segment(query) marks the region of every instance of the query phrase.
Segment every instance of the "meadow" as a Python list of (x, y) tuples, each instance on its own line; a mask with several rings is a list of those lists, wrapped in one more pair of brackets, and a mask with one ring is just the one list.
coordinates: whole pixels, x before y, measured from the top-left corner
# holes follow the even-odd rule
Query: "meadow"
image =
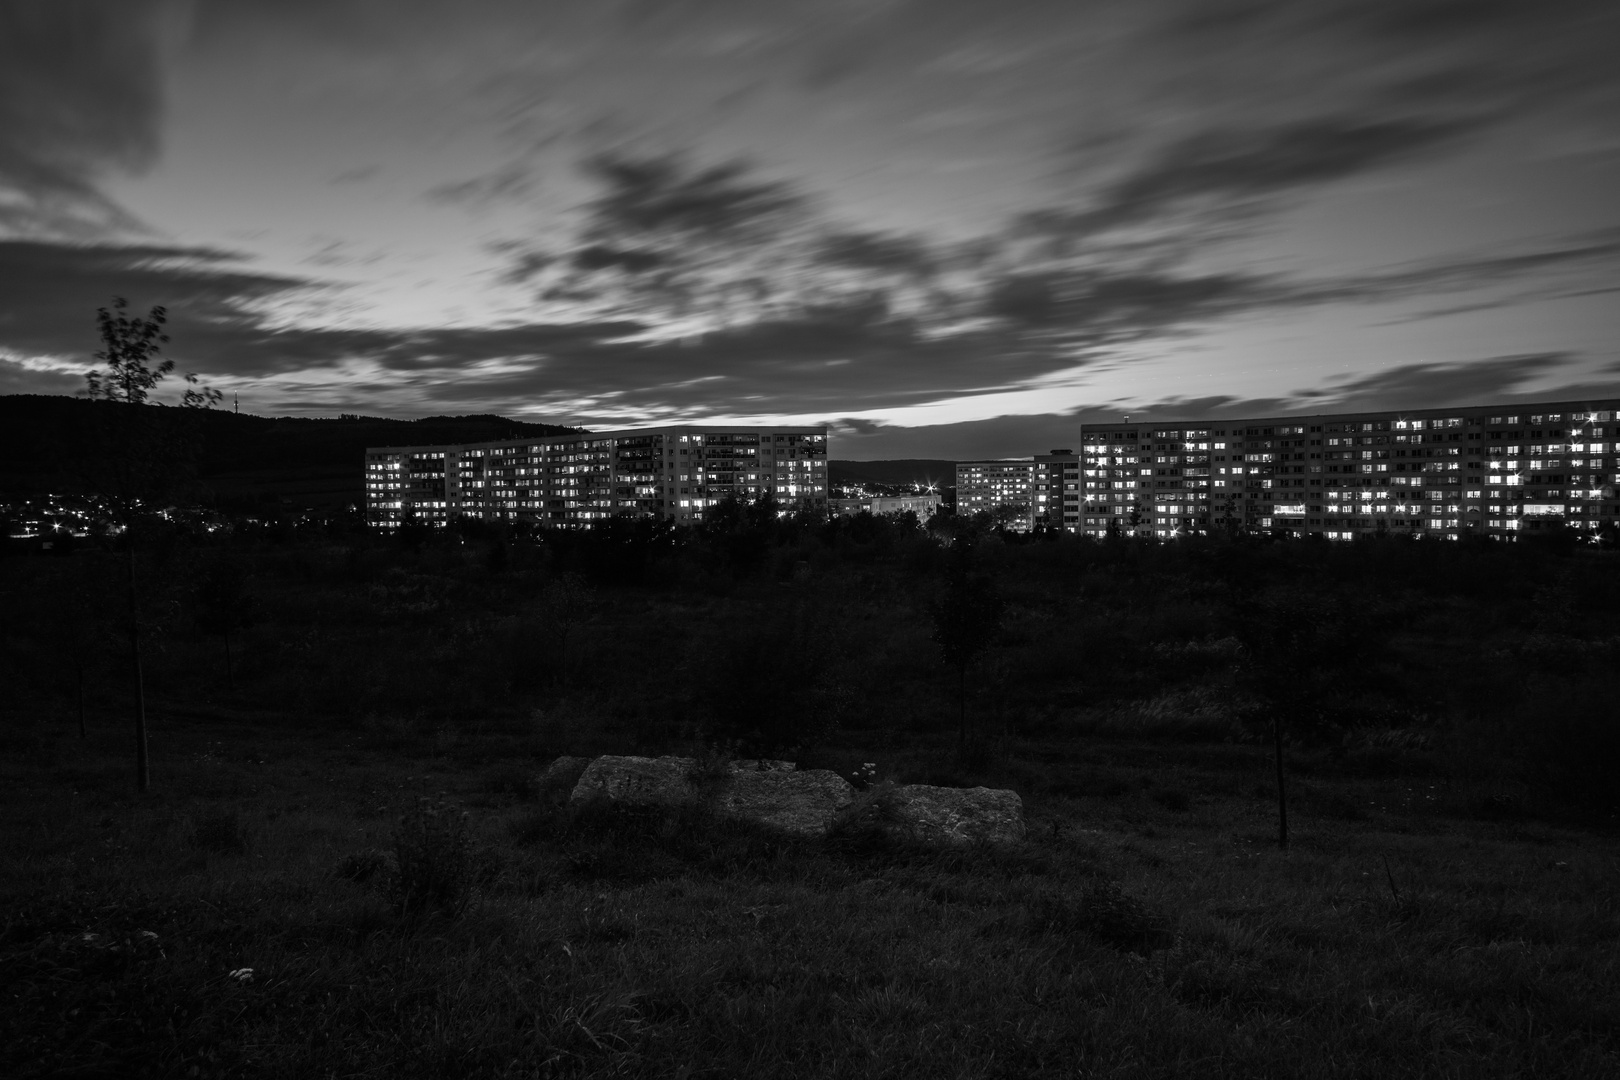
[[(135, 792), (121, 555), (92, 542), (68, 557), (0, 559), (6, 611), (0, 775), (0, 1073), (21, 1076), (1534, 1076), (1620, 1073), (1620, 845), (1616, 841), (1616, 554), (1566, 543), (1461, 545), (1380, 538), (1345, 546), (1230, 536), (1161, 544), (975, 535), (967, 571), (1005, 601), (997, 633), (968, 669), (964, 733), (956, 678), (933, 640), (933, 612), (965, 545), (900, 521), (776, 522), (739, 515), (696, 535), (623, 524), (586, 536), (531, 538), (479, 529), (383, 538), (338, 530), (146, 535), (137, 561), (153, 789)], [(853, 821), (823, 841), (793, 841), (683, 813), (570, 808), (537, 777), (556, 754), (783, 755), (852, 777), (1017, 789), (1030, 835), (1011, 849), (928, 850), (885, 839)], [(1279, 848), (1273, 736), (1283, 735), (1291, 842)]]

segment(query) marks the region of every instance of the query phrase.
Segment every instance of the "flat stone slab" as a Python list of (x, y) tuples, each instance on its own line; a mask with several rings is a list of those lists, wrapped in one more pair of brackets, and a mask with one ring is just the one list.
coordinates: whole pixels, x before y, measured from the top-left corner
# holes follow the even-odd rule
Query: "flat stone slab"
[(1021, 841), (1025, 834), (1022, 800), (1015, 791), (980, 787), (964, 789), (919, 785), (905, 785), (896, 788), (885, 798), (884, 828), (889, 831), (919, 842), (959, 846), (981, 843), (999, 844)]
[(740, 759), (730, 763), (733, 772), (791, 772), (797, 768), (796, 763), (790, 761), (767, 759)]
[(798, 771), (792, 761), (734, 761), (729, 775), (705, 781), (697, 779), (698, 763), (690, 757), (662, 757), (604, 756), (595, 759), (583, 768), (569, 798), (571, 802), (606, 800), (623, 806), (673, 806), (707, 801), (719, 815), (800, 836), (824, 835), (835, 814), (853, 801), (854, 788), (832, 770)]
[[(831, 770), (797, 770), (790, 761), (741, 761), (732, 763), (729, 776), (700, 780), (696, 759), (681, 757), (602, 756), (581, 765), (583, 758), (560, 758), (542, 774), (542, 790), (548, 777), (558, 784), (578, 770), (568, 801), (575, 803), (603, 800), (626, 806), (675, 806), (706, 802), (721, 816), (804, 837), (824, 836), (837, 815), (855, 802), (855, 788)], [(1017, 842), (1025, 837), (1022, 801), (1015, 791), (980, 787), (965, 789), (906, 784), (883, 795), (881, 818), (883, 830), (918, 842), (949, 845)]]
[(581, 776), (591, 762), (590, 758), (574, 756), (563, 756), (555, 760), (541, 773), (536, 782), (536, 789), (541, 799), (554, 799), (558, 801), (564, 801), (571, 796), (572, 791)]
[(570, 796), (571, 802), (605, 799), (628, 806), (677, 805), (694, 800), (697, 794), (692, 778), (696, 763), (694, 759), (668, 756), (656, 758), (608, 755), (596, 758), (584, 769)]
[(718, 789), (715, 807), (722, 815), (799, 836), (812, 837), (824, 835), (836, 814), (854, 801), (854, 787), (832, 770), (774, 771), (737, 772)]

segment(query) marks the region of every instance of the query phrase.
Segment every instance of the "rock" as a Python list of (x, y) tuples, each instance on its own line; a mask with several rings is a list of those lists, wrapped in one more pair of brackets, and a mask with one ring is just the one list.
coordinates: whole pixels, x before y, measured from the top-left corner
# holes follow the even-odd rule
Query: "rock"
[(1010, 843), (1023, 839), (1025, 831), (1022, 800), (1015, 791), (980, 787), (968, 789), (938, 787), (925, 785), (903, 785), (886, 795), (883, 819), (885, 830), (920, 842), (961, 846), (976, 843)]
[(692, 780), (696, 762), (691, 758), (669, 757), (603, 756), (595, 759), (584, 769), (571, 794), (570, 801), (575, 802), (603, 799), (629, 806), (679, 805), (697, 799), (697, 789)]
[[(791, 761), (740, 761), (732, 763), (729, 775), (699, 777), (697, 761), (683, 757), (602, 756), (582, 766), (580, 758), (558, 758), (541, 778), (541, 786), (565, 783), (569, 775), (578, 775), (569, 798), (574, 803), (603, 799), (625, 806), (675, 806), (706, 803), (720, 816), (803, 837), (825, 836), (835, 817), (856, 801), (853, 786), (832, 770), (797, 770)], [(875, 819), (885, 832), (923, 843), (957, 845), (1015, 842), (1024, 838), (1023, 805), (1014, 791), (979, 787), (970, 789), (907, 785), (883, 792)]]
[(732, 772), (791, 772), (797, 768), (796, 763), (789, 761), (766, 759), (741, 759), (731, 763)]
[(536, 790), (540, 799), (549, 802), (562, 802), (567, 800), (580, 777), (591, 762), (590, 758), (574, 756), (562, 756), (555, 760), (541, 773), (536, 782)]
[(799, 836), (816, 837), (824, 835), (835, 815), (853, 801), (854, 789), (850, 783), (831, 770), (786, 771), (739, 771), (718, 789), (715, 804), (716, 810), (724, 816)]
[(836, 773), (828, 770), (797, 771), (794, 763), (782, 761), (741, 761), (733, 763), (729, 775), (699, 778), (695, 759), (676, 757), (657, 758), (606, 756), (596, 759), (583, 769), (569, 799), (574, 802), (603, 799), (625, 806), (673, 806), (705, 802), (718, 816), (800, 836), (824, 836), (834, 816), (853, 801), (853, 787)]

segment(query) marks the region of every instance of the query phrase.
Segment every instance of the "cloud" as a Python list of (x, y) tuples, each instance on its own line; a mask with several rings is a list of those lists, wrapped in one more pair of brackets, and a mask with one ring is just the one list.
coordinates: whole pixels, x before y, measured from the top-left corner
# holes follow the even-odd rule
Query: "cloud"
[[(1172, 339), (1219, 320), (1315, 305), (1398, 302), (1439, 295), (1482, 296), (1498, 286), (1593, 272), (1620, 262), (1620, 234), (1604, 234), (1508, 253), (1466, 254), (1333, 279), (1213, 270), (1163, 245), (1081, 241), (1045, 248), (1017, 230), (966, 244), (945, 244), (832, 220), (794, 186), (734, 162), (704, 166), (681, 156), (591, 158), (585, 165), (597, 192), (583, 204), (573, 240), (551, 248), (523, 238), (490, 245), (507, 281), (526, 284), (553, 303), (522, 323), (484, 327), (353, 328), (276, 320), (268, 313), (299, 295), (334, 288), (319, 281), (255, 272), (229, 251), (156, 245), (0, 244), (0, 347), (22, 355), (85, 358), (94, 346), (92, 312), (114, 294), (172, 308), (173, 353), (183, 365), (225, 377), (270, 378), (325, 402), (325, 395), (364, 395), (409, 410), (437, 402), (485, 412), (518, 401), (558, 413), (632, 417), (790, 413), (847, 416), (852, 407), (898, 409), (962, 396), (1035, 387), (1144, 341)], [(1117, 220), (1173, 220), (1183, 205), (1263, 199), (1421, 151), (1436, 129), (1344, 121), (1219, 131), (1182, 142), (1107, 187)], [(1273, 403), (1279, 409), (1317, 400), (1302, 393)], [(1354, 396), (1375, 391), (1336, 386), (1323, 393)], [(334, 247), (311, 257), (330, 261), (346, 254)]]
[[(590, 201), (575, 244), (548, 251), (516, 241), (500, 245), (510, 280), (531, 281), (565, 312), (566, 334), (543, 322), (508, 333), (428, 331), (386, 345), (383, 363), (419, 374), (513, 358), (510, 364), (447, 381), (444, 394), (471, 399), (610, 403), (619, 409), (847, 415), (850, 401), (871, 408), (901, 408), (962, 395), (1026, 388), (1120, 352), (1122, 346), (1187, 335), (1200, 327), (1235, 317), (1330, 304), (1385, 304), (1441, 295), (1485, 295), (1494, 287), (1588, 272), (1620, 260), (1620, 236), (1601, 235), (1512, 253), (1466, 254), (1337, 278), (1194, 270), (1152, 245), (1137, 253), (1112, 245), (1032, 250), (1018, 238), (992, 237), (945, 250), (908, 235), (840, 227), (787, 185), (757, 178), (739, 164), (701, 168), (677, 158), (611, 158), (591, 163), (602, 192)], [(1146, 203), (1184, 191), (1266, 191), (1396, 156), (1422, 139), (1385, 132), (1354, 149), (1315, 152), (1311, 138), (1259, 140), (1260, 151), (1208, 156), (1200, 178), (1137, 191)], [(680, 320), (696, 312), (708, 317), (690, 326)], [(731, 289), (746, 293), (733, 309)]]
[(1176, 333), (1188, 326), (1238, 312), (1280, 304), (1287, 291), (1270, 278), (1238, 274), (1204, 275), (1123, 271), (1112, 273), (1087, 268), (1010, 275), (992, 283), (986, 292), (985, 311), (1015, 326), (1058, 331), (1092, 346), (1114, 344)]
[[(1593, 391), (1570, 383), (1548, 389), (1547, 382), (1580, 369), (1580, 357), (1563, 351), (1483, 357), (1468, 361), (1400, 364), (1369, 373), (1331, 378), (1319, 385), (1264, 398), (1217, 396), (1198, 398), (1170, 398), (1139, 405), (1130, 411), (1147, 419), (1246, 419), (1272, 416), (1385, 410), (1398, 408), (1481, 405), (1533, 397), (1540, 400), (1558, 400), (1565, 395)], [(1616, 387), (1597, 388), (1597, 393), (1615, 396)]]
[(1294, 393), (1293, 397), (1301, 402), (1332, 406), (1335, 412), (1399, 407), (1421, 402), (1434, 408), (1442, 405), (1484, 403), (1517, 393), (1526, 385), (1573, 366), (1578, 358), (1564, 351), (1488, 357), (1459, 363), (1419, 363), (1399, 365), (1370, 373), (1334, 380), (1322, 387)]
[[(128, 295), (138, 309), (160, 302), (170, 307), (171, 355), (185, 368), (220, 380), (258, 380), (261, 392), (330, 409), (335, 401), (382, 404), (399, 411), (509, 411), (515, 401), (541, 416), (595, 417), (600, 425), (627, 424), (718, 414), (816, 414), (847, 418), (853, 402), (864, 410), (895, 409), (1028, 386), (1084, 363), (1087, 353), (1077, 347), (1174, 333), (1193, 322), (1263, 306), (1303, 302), (1288, 283), (1264, 278), (1090, 277), (1082, 291), (1058, 296), (1047, 324), (1066, 328), (1063, 336), (1042, 327), (982, 325), (944, 333), (893, 313), (881, 297), (797, 308), (681, 340), (652, 338), (641, 320), (603, 318), (490, 327), (348, 328), (288, 325), (271, 320), (265, 312), (287, 298), (322, 286), (318, 281), (253, 272), (226, 251), (152, 245), (64, 245), (0, 242), (0, 354), (44, 361), (0, 364), (0, 382), (10, 388), (57, 393), (74, 387), (95, 346), (93, 310), (113, 295)], [(1217, 397), (1119, 405), (1137, 415), (1197, 417), (1255, 415), (1499, 399), (1556, 378), (1577, 359), (1559, 352), (1457, 363), (1404, 365), (1260, 400)], [(961, 430), (963, 454), (996, 455), (1066, 445), (1088, 412), (1048, 422), (1018, 418)], [(840, 438), (882, 457), (925, 452), (926, 435), (905, 435), (860, 419), (840, 422)], [(1428, 269), (1444, 282), (1509, 271), (1495, 260), (1484, 269), (1455, 265)], [(1417, 270), (1405, 267), (1393, 275), (1405, 289), (1422, 279)], [(1546, 266), (1546, 257), (1511, 262), (1513, 269)], [(1019, 443), (997, 442), (1017, 431)]]
[(1487, 101), (1515, 108), (1531, 107), (1602, 84), (1613, 89), (1612, 36), (1620, 17), (1607, 0), (1543, 0), (1533, 5), (1504, 0), (1203, 0), (1195, 4), (1175, 4), (1163, 28), (1168, 40), (1179, 40), (1189, 52), (1218, 57), (1224, 63), (1242, 64), (1255, 55), (1271, 55), (1274, 66), (1299, 79), (1301, 92), (1308, 94), (1311, 74), (1320, 86), (1375, 87), (1384, 91), (1386, 102), (1425, 107), (1462, 102), (1477, 106)]
[(797, 258), (793, 245), (802, 244), (810, 219), (806, 201), (783, 183), (754, 178), (742, 162), (696, 167), (677, 155), (642, 157), (603, 153), (585, 161), (586, 175), (598, 185), (599, 193), (586, 203), (577, 245), (559, 265), (568, 269), (544, 283), (543, 295), (552, 300), (593, 301), (604, 310), (671, 317), (722, 318), (721, 313), (760, 310), (784, 283), (782, 269)]
[(35, 394), (68, 396), (84, 391), (86, 383), (83, 375), (51, 368), (6, 355), (0, 350), (0, 395), (23, 394)]
[(504, 163), (485, 174), (458, 181), (438, 185), (428, 189), (424, 196), (431, 202), (476, 208), (503, 201), (515, 201), (528, 197), (535, 189), (535, 163), (529, 160), (517, 160)]
[(110, 171), (141, 172), (157, 160), (163, 104), (161, 67), (164, 41), (173, 29), (172, 6), (157, 0), (135, 0), (114, 5), (56, 3), (45, 0), (22, 0), (0, 6), (0, 231), (14, 235), (92, 236), (141, 229), (140, 223), (102, 191), (101, 180)]
[(510, 261), (497, 273), (497, 280), (504, 284), (517, 285), (527, 284), (558, 262), (557, 257), (544, 251), (528, 249), (519, 244), (506, 247), (505, 253)]
[(1504, 404), (1533, 401), (1594, 401), (1614, 398), (1620, 390), (1613, 382), (1570, 380), (1562, 377), (1578, 369), (1580, 358), (1568, 353), (1538, 353), (1487, 357), (1467, 362), (1404, 364), (1270, 397), (1203, 396), (1169, 398), (1092, 406), (1061, 413), (1009, 415), (953, 424), (907, 427), (846, 418), (829, 422), (836, 439), (835, 456), (846, 461), (936, 456), (960, 461), (1022, 456), (1079, 445), (1083, 426), (1118, 423), (1124, 415), (1142, 424), (1205, 420), (1213, 422), (1404, 408)]
[[(1073, 364), (1069, 359), (1028, 351), (996, 356), (989, 341), (967, 337), (928, 339), (902, 321), (888, 320), (881, 311), (849, 307), (824, 309), (712, 332), (687, 341), (645, 339), (635, 323), (519, 326), (496, 330), (450, 329), (401, 333), (371, 352), (379, 367), (402, 378), (434, 380), (433, 394), (446, 401), (522, 401), (583, 411), (592, 405), (648, 413), (794, 413), (847, 410), (853, 401), (867, 408), (916, 404), (954, 394), (1006, 387)], [(323, 338), (293, 346), (316, 351), (328, 349)]]
[(252, 343), (270, 332), (264, 328), (263, 306), (319, 288), (318, 282), (243, 269), (238, 255), (219, 249), (147, 244), (68, 244), (17, 240), (0, 242), (0, 350), (31, 361), (12, 373), (44, 392), (56, 392), (62, 373), (89, 370), (98, 343), (94, 313), (116, 296), (126, 296), (138, 312), (158, 304), (169, 308), (171, 343), (164, 351), (186, 369), (215, 374), (270, 369)]
[(380, 173), (382, 166), (375, 164), (355, 167), (341, 172), (331, 178), (330, 183), (337, 185), (343, 185), (360, 183), (372, 179)]
[(1469, 255), (1421, 261), (1376, 273), (1298, 287), (1296, 294), (1307, 302), (1325, 302), (1344, 299), (1375, 300), (1396, 296), (1427, 296), (1475, 290), (1498, 284), (1543, 279), (1572, 272), (1620, 269), (1620, 230), (1609, 229), (1585, 238), (1569, 239), (1530, 250), (1494, 255)]
[(679, 157), (634, 158), (610, 153), (586, 161), (587, 172), (606, 189), (587, 205), (590, 217), (584, 236), (595, 242), (733, 241), (752, 239), (801, 209), (804, 201), (781, 184), (748, 179), (746, 164), (734, 162), (698, 169), (687, 166)]
[(844, 417), (829, 422), (828, 426), (832, 433), (840, 435), (846, 434), (855, 435), (871, 435), (889, 426), (878, 422), (856, 417)]
[(228, 251), (156, 245), (67, 245), (17, 241), (0, 243), (0, 351), (51, 360), (41, 372), (88, 370), (95, 347), (94, 311), (115, 295), (127, 295), (138, 311), (157, 303), (169, 307), (172, 342), (166, 351), (185, 368), (218, 378), (263, 379), (357, 393), (365, 386), (381, 400), (408, 406), (436, 401), (500, 409), (515, 401), (573, 411), (597, 403), (633, 413), (780, 412), (917, 403), (953, 393), (1012, 385), (1071, 364), (1073, 359), (1036, 350), (1002, 350), (990, 339), (968, 335), (932, 338), (876, 301), (810, 306), (680, 341), (648, 339), (643, 321), (607, 318), (487, 327), (355, 328), (289, 325), (268, 315), (280, 303), (327, 287), (317, 280), (254, 272)]
[(1186, 138), (1158, 152), (1153, 158), (1104, 189), (1091, 207), (1068, 213), (1050, 211), (1025, 217), (1025, 227), (1040, 231), (1059, 231), (1070, 237), (1091, 235), (1193, 213), (1251, 214), (1289, 194), (1417, 157), (1452, 143), (1483, 126), (1479, 117), (1378, 119), (1343, 115), (1314, 117), (1275, 126), (1208, 131)]
[[(1075, 119), (1067, 160), (1072, 193), (1065, 203), (1026, 220), (1032, 232), (1083, 238), (1157, 237), (1166, 245), (1211, 247), (1328, 185), (1414, 165), (1487, 142), (1499, 160), (1552, 138), (1568, 146), (1612, 138), (1611, 116), (1620, 105), (1620, 72), (1612, 61), (1612, 42), (1620, 39), (1620, 7), (1602, 0), (1554, 0), (1532, 5), (1493, 0), (1174, 0), (1141, 6), (1140, 28), (1119, 38), (1115, 76)], [(1519, 132), (1511, 149), (1505, 142), (1510, 127)]]
[(940, 269), (939, 257), (916, 237), (876, 232), (838, 232), (824, 238), (812, 258), (826, 266), (881, 274), (924, 279), (934, 276)]
[(1247, 199), (1334, 180), (1405, 159), (1453, 140), (1476, 125), (1468, 120), (1377, 120), (1347, 116), (1318, 117), (1269, 129), (1224, 131), (1198, 135), (1169, 148), (1152, 166), (1125, 179), (1108, 191), (1107, 204), (1101, 213), (1105, 219), (1132, 221), (1174, 203), (1210, 196), (1228, 199)]
[[(1087, 349), (1181, 335), (1195, 327), (1240, 315), (1337, 304), (1389, 304), (1462, 294), (1480, 297), (1460, 310), (1482, 310), (1550, 295), (1560, 296), (1599, 290), (1569, 285), (1620, 269), (1620, 234), (1612, 231), (1585, 238), (1564, 239), (1534, 249), (1498, 254), (1464, 254), (1403, 264), (1366, 274), (1310, 278), (1271, 274), (1202, 274), (1176, 269), (1095, 268), (1086, 258), (1053, 259), (1035, 269), (1007, 272), (986, 280), (982, 294), (982, 311), (1012, 328), (1060, 338)], [(1417, 318), (1440, 317), (1454, 308), (1418, 313)], [(1501, 295), (1500, 287), (1513, 287), (1516, 293)]]

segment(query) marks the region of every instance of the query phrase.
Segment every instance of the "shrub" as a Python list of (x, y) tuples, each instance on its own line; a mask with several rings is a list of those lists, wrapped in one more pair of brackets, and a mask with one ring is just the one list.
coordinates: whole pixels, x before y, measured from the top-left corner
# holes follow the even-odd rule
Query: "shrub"
[(1176, 812), (1186, 812), (1190, 807), (1190, 801), (1186, 793), (1179, 790), (1172, 789), (1157, 791), (1150, 796), (1153, 801), (1166, 809)]
[(1616, 725), (1613, 707), (1592, 694), (1593, 701), (1571, 701), (1566, 711), (1551, 708), (1534, 710), (1525, 727), (1524, 765), (1530, 784), (1554, 800), (1600, 815), (1620, 811), (1620, 786), (1615, 783), (1616, 772), (1620, 769), (1620, 726)]
[(511, 795), (524, 800), (534, 799), (537, 794), (537, 780), (531, 769), (517, 764), (507, 763), (496, 767), (484, 776), (480, 787), (485, 793), (497, 795)]
[(402, 915), (459, 915), (472, 899), (476, 876), (476, 860), (465, 812), (445, 802), (424, 798), (403, 817), (395, 833), (394, 844), (397, 869), (390, 889), (396, 910)]
[(528, 809), (509, 821), (506, 826), (509, 835), (515, 843), (524, 846), (532, 845), (550, 838), (559, 831), (559, 811), (554, 806)]
[(899, 786), (893, 779), (878, 782), (855, 794), (851, 803), (836, 814), (829, 826), (827, 836), (834, 846), (858, 855), (899, 855), (917, 846), (908, 836), (905, 820), (897, 808), (896, 796)]
[(1077, 898), (1052, 893), (1036, 901), (1031, 910), (1031, 928), (1038, 932), (1065, 934), (1080, 932), (1111, 948), (1143, 955), (1171, 946), (1174, 938), (1172, 922), (1165, 914), (1123, 891), (1116, 882), (1104, 881), (1088, 886)]
[[(759, 608), (748, 617), (712, 631), (702, 653), (724, 661), (707, 664), (708, 674), (700, 683), (695, 704), (707, 716), (706, 741), (728, 745), (742, 756), (764, 758), (792, 757), (829, 739), (854, 704), (858, 689), (840, 637), (830, 629), (832, 621), (819, 611), (801, 605), (790, 609)], [(795, 693), (781, 694), (783, 686), (795, 687)]]
[(386, 880), (393, 876), (397, 866), (392, 854), (374, 849), (366, 849), (346, 855), (333, 871), (335, 876), (359, 884), (365, 884), (375, 880)]
[(247, 834), (237, 814), (233, 811), (215, 811), (203, 815), (195, 820), (190, 838), (191, 846), (203, 851), (227, 854), (240, 854), (247, 849)]

